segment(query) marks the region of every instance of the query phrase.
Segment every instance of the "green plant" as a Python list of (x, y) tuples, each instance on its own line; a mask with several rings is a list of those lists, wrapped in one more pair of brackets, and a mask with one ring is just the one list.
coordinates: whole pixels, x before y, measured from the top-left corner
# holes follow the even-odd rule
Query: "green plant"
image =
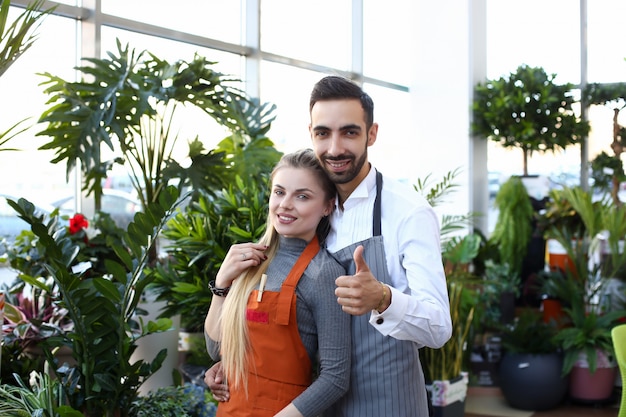
[(24, 416), (69, 417), (83, 417), (83, 414), (66, 404), (66, 396), (60, 381), (52, 378), (47, 374), (43, 373), (33, 372), (30, 376), (30, 386), (25, 383), (19, 376), (15, 375), (17, 385), (6, 384), (0, 385), (0, 414), (7, 417), (16, 416)]
[[(519, 272), (512, 271), (508, 264), (496, 262), (491, 258), (487, 258), (484, 262), (483, 268), (479, 271), (476, 267), (475, 274), (481, 279), (477, 289), (478, 295), (478, 300), (477, 305), (482, 307), (475, 310), (473, 331), (477, 334), (496, 329), (500, 326), (502, 320), (507, 318), (502, 311), (502, 298), (504, 294), (510, 294), (514, 297), (519, 296), (521, 280)], [(478, 258), (474, 263), (478, 264)], [(510, 300), (514, 303), (514, 298)]]
[(130, 416), (135, 417), (211, 417), (215, 416), (216, 410), (216, 403), (209, 391), (200, 386), (187, 383), (186, 384), (177, 386), (162, 387), (135, 401), (131, 409)]
[(202, 332), (205, 316), (211, 301), (212, 294), (208, 288), (208, 282), (216, 275), (227, 252), (231, 245), (238, 242), (257, 241), (262, 235), (266, 225), (268, 197), (268, 172), (261, 172), (257, 174), (258, 181), (245, 182), (238, 176), (236, 181), (213, 197), (201, 192), (198, 201), (193, 202), (182, 211), (178, 213), (167, 223), (163, 236), (166, 241), (165, 250), (168, 255), (168, 261), (163, 265), (158, 265), (151, 270), (155, 281), (149, 286), (157, 295), (157, 299), (167, 303), (161, 313), (161, 317), (170, 317), (181, 314), (181, 327), (191, 332)]
[(498, 217), (495, 227), (489, 239), (495, 245), (499, 248), (499, 262), (508, 264), (513, 272), (521, 271), (522, 263), (527, 252), (527, 248), (533, 232), (532, 221), (534, 217), (534, 211), (527, 191), (520, 177), (512, 176), (503, 183), (495, 198), (495, 207), (499, 210)]
[(574, 97), (570, 91), (575, 87), (571, 84), (558, 85), (554, 83), (555, 74), (547, 75), (543, 68), (522, 65), (507, 76), (477, 84), (474, 91), (474, 100), (472, 104), (473, 118), (471, 127), (473, 135), (480, 135), (505, 147), (519, 148), (523, 154), (523, 175), (528, 175), (528, 159), (533, 152), (555, 151), (580, 143), (589, 131), (589, 124), (575, 115), (573, 111)]
[(610, 145), (614, 155), (610, 155), (603, 151), (594, 158), (591, 163), (592, 171), (592, 177), (594, 180), (594, 188), (609, 192), (613, 200), (614, 204), (619, 205), (622, 203), (619, 198), (620, 184), (626, 180), (626, 176), (621, 158), (624, 149), (626, 136), (626, 128), (618, 123), (618, 117), (620, 112), (626, 105), (626, 83), (611, 83), (605, 84), (591, 83), (586, 85), (583, 91), (583, 99), (587, 105), (600, 105), (613, 106), (614, 113), (613, 118), (612, 141)]
[[(466, 348), (475, 310), (476, 292), (470, 288), (475, 285), (474, 275), (470, 271), (470, 264), (479, 252), (481, 241), (480, 235), (473, 233), (458, 235), (459, 231), (469, 226), (474, 215), (470, 213), (466, 215), (443, 216), (441, 229), (442, 251), (442, 256), (445, 266), (452, 324), (452, 334), (450, 339), (443, 347), (436, 349), (425, 347), (420, 350), (420, 358), (427, 381), (434, 381), (451, 380), (460, 376), (467, 354)], [(457, 187), (453, 180), (459, 174), (459, 169), (448, 172), (438, 183), (430, 184), (430, 175), (422, 179), (418, 179), (414, 189), (423, 195), (432, 206), (436, 206), (445, 200), (445, 197)]]
[(626, 310), (603, 312), (586, 309), (582, 303), (572, 303), (572, 307), (564, 308), (568, 318), (566, 325), (556, 336), (556, 340), (563, 348), (565, 355), (563, 367), (563, 375), (568, 374), (576, 363), (581, 353), (585, 356), (589, 365), (589, 372), (594, 373), (597, 368), (597, 350), (603, 351), (610, 356), (614, 356), (614, 350), (611, 335), (611, 330), (626, 314)]
[[(83, 189), (89, 194), (93, 192), (96, 210), (100, 208), (103, 181), (113, 164), (125, 164), (130, 170), (132, 183), (144, 208), (149, 202), (157, 201), (160, 192), (175, 180), (181, 188), (187, 186), (194, 190), (218, 190), (230, 183), (238, 173), (247, 178), (252, 177), (258, 164), (264, 166), (276, 156), (276, 150), (267, 145), (269, 141), (265, 136), (274, 117), (272, 113), (275, 107), (247, 97), (236, 85), (238, 81), (215, 71), (212, 67), (215, 63), (197, 55), (189, 62), (181, 60), (170, 63), (146, 51), (138, 53), (127, 45), (123, 48), (118, 39), (116, 53), (109, 52), (106, 59), (87, 58), (88, 65), (77, 67), (83, 81), (70, 82), (46, 73), (45, 92), (50, 94), (50, 107), (42, 114), (40, 121), (49, 125), (37, 135), (50, 136), (52, 140), (40, 148), (55, 151), (54, 163), (66, 161), (68, 175), (79, 164), (83, 177)], [(172, 133), (179, 108), (190, 105), (199, 109), (211, 119), (230, 130), (230, 134), (217, 149), (206, 152), (198, 137), (189, 142), (189, 156), (191, 163), (186, 169), (172, 157), (179, 135)], [(101, 148), (104, 144), (114, 152), (113, 160), (102, 160)]]
[[(563, 374), (569, 373), (582, 352), (586, 358), (591, 372), (595, 371), (597, 364), (596, 350), (601, 350), (609, 353), (613, 352), (611, 337), (611, 328), (626, 315), (626, 310), (616, 310), (608, 311), (600, 296), (609, 277), (623, 268), (626, 263), (626, 257), (619, 249), (619, 240), (623, 239), (626, 227), (623, 223), (626, 219), (626, 212), (623, 206), (616, 206), (606, 200), (594, 201), (590, 193), (579, 187), (562, 189), (561, 195), (581, 219), (584, 233), (578, 234), (567, 228), (553, 228), (548, 231), (550, 237), (557, 239), (566, 250), (572, 264), (566, 271), (555, 272), (543, 280), (543, 292), (560, 299), (564, 305), (565, 318), (561, 324), (563, 328), (556, 337), (565, 354)], [(609, 230), (611, 248), (615, 251), (609, 255), (609, 262), (601, 262), (592, 256), (602, 232)]]
[[(45, 249), (44, 264), (58, 288), (59, 297), (57, 301), (60, 307), (65, 308), (74, 326), (71, 331), (62, 331), (41, 343), (43, 347), (51, 350), (63, 346), (70, 347), (76, 366), (58, 365), (53, 359), (48, 358), (49, 365), (61, 381), (70, 405), (90, 415), (108, 416), (117, 415), (125, 416), (137, 395), (137, 390), (146, 379), (159, 369), (167, 351), (162, 349), (152, 362), (147, 362), (142, 359), (131, 362), (131, 357), (136, 349), (138, 339), (153, 333), (170, 330), (171, 320), (162, 318), (155, 322), (144, 322), (138, 304), (145, 288), (151, 280), (144, 272), (148, 259), (149, 250), (166, 222), (175, 209), (178, 192), (174, 187), (169, 187), (162, 192), (158, 202), (148, 204), (145, 213), (137, 213), (134, 220), (123, 235), (123, 246), (113, 247), (120, 261), (106, 260), (107, 274), (89, 276), (82, 272), (74, 272), (70, 267), (76, 259), (79, 248), (68, 235), (49, 229), (42, 219), (34, 214), (34, 205), (23, 199), (8, 202), (29, 225)], [(46, 282), (25, 275), (23, 279), (31, 285), (53, 294)], [(116, 242), (112, 239), (106, 242), (112, 245)]]
[(461, 375), (465, 360), (467, 343), (470, 332), (474, 311), (473, 305), (475, 300), (472, 293), (465, 288), (461, 281), (450, 281), (450, 277), (448, 277), (448, 293), (450, 304), (451, 319), (453, 324), (451, 337), (442, 348), (436, 349), (425, 347), (420, 350), (420, 357), (426, 380), (431, 382), (438, 380), (451, 380)]
[(525, 309), (515, 318), (514, 322), (508, 325), (500, 326), (500, 333), (503, 348), (507, 351), (513, 353), (544, 354), (557, 352), (559, 347), (555, 337), (558, 331), (556, 323), (544, 323), (541, 312), (533, 309)]
[(537, 228), (542, 231), (544, 237), (548, 239), (553, 237), (554, 232), (560, 230), (566, 230), (568, 234), (574, 237), (584, 235), (585, 231), (585, 226), (580, 216), (565, 196), (566, 191), (563, 189), (551, 189), (548, 195), (548, 199), (545, 205), (545, 210), (537, 215)]
[[(12, 22), (8, 22), (8, 15), (11, 4), (10, 0), (2, 0), (0, 3), (0, 78), (17, 60), (17, 59), (29, 49), (37, 39), (37, 30), (43, 19), (53, 11), (55, 7), (45, 10), (41, 10), (46, 0), (35, 0), (27, 5), (26, 9)], [(0, 150), (16, 150), (11, 148), (2, 148), (7, 142), (27, 129), (15, 130), (28, 119), (24, 119), (10, 127), (5, 131), (0, 133)]]

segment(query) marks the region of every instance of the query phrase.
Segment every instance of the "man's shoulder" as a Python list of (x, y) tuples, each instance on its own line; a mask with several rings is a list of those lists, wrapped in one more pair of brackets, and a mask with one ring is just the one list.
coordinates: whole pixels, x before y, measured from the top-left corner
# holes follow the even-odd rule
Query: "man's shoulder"
[(419, 207), (430, 207), (430, 206), (424, 196), (417, 191), (412, 185), (400, 180), (396, 178), (390, 177), (383, 175), (382, 202), (384, 206), (386, 201), (392, 200), (394, 205), (399, 204), (405, 206), (418, 208)]

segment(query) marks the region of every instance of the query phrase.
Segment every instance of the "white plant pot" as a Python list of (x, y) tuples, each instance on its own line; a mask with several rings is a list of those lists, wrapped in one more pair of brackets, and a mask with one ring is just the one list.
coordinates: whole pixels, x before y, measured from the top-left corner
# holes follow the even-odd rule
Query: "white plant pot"
[[(178, 349), (178, 331), (180, 327), (180, 316), (176, 316), (172, 318), (172, 329), (168, 331), (149, 335), (141, 338), (137, 342), (137, 348), (131, 357), (131, 362), (141, 359), (145, 361), (151, 362), (162, 348), (167, 348), (167, 355), (160, 369), (148, 378), (142, 385), (139, 390), (139, 395), (144, 395), (161, 387), (171, 386), (174, 384), (173, 375), (173, 370), (177, 369), (179, 360)], [(145, 322), (149, 320), (156, 321), (161, 309), (165, 306), (165, 302), (148, 299), (144, 301), (140, 302), (140, 308), (146, 310), (148, 315), (143, 317)]]

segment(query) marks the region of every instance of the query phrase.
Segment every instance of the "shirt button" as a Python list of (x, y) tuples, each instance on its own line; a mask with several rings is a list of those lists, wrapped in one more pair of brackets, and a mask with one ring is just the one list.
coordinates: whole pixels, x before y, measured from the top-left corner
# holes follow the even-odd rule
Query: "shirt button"
[(377, 317), (376, 324), (380, 325), (384, 323), (384, 319), (381, 317), (379, 317), (378, 319)]

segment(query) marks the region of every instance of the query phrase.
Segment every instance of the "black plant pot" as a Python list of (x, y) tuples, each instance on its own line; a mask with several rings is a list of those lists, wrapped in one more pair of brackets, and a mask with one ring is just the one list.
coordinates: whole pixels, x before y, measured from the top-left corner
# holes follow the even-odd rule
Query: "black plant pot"
[(552, 409), (561, 404), (567, 394), (568, 384), (568, 379), (561, 376), (563, 361), (562, 355), (556, 353), (546, 354), (535, 354), (507, 353), (501, 361), (499, 371), (501, 391), (510, 406), (518, 409), (538, 411)]

